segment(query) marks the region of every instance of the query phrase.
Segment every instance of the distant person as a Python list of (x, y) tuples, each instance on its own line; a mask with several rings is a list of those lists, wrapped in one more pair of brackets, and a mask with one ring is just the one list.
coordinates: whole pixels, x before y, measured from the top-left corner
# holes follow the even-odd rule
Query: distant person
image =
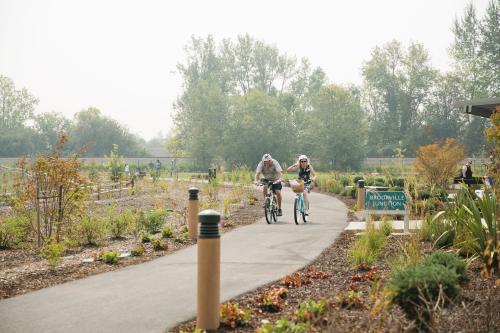
[(473, 177), (472, 164), (472, 160), (468, 160), (464, 166), (462, 168), (462, 178), (463, 178), (465, 183), (469, 186), (471, 185)]
[(175, 171), (176, 163), (175, 159), (172, 159), (170, 163), (170, 176), (172, 177)]
[(128, 164), (125, 164), (124, 168), (124, 172), (127, 177), (130, 177), (130, 169)]
[(485, 163), (486, 173), (483, 177), (484, 179), (485, 186), (487, 189), (491, 189), (493, 187), (494, 183), (493, 179), (497, 173), (497, 167), (495, 162), (495, 158), (493, 154), (492, 153), (489, 157), (489, 163)]
[(155, 165), (155, 169), (156, 177), (159, 177), (160, 173), (161, 165), (161, 163), (159, 159), (157, 159)]
[(216, 179), (216, 175), (217, 171), (216, 167), (213, 163), (209, 168), (208, 173), (208, 177), (209, 181)]

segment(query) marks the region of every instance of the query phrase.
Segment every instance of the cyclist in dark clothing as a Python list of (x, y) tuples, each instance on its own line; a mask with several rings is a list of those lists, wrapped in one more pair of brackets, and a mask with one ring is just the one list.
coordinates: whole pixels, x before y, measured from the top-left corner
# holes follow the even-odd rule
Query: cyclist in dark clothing
[(314, 169), (310, 163), (308, 157), (305, 155), (300, 155), (298, 162), (288, 168), (287, 167), (287, 172), (291, 172), (298, 171), (298, 178), (304, 181), (305, 189), (303, 194), (305, 203), (307, 208), (306, 209), (306, 215), (308, 215), (309, 201), (307, 193), (309, 192), (312, 187), (312, 182), (316, 176)]
[(471, 168), (472, 162), (471, 160), (468, 160), (466, 164), (462, 167), (462, 176), (464, 180), (464, 181), (470, 188), (471, 183), (472, 178), (473, 179), (472, 175), (473, 173)]

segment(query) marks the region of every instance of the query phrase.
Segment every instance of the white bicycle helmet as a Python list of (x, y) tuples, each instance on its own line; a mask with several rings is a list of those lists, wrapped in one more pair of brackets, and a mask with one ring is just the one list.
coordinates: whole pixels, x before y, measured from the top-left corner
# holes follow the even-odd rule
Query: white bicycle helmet
[(271, 161), (272, 159), (271, 155), (267, 153), (263, 155), (262, 158), (262, 162), (267, 161)]
[(309, 160), (307, 156), (305, 155), (300, 155), (298, 160), (300, 161), (305, 160), (308, 162), (309, 162)]

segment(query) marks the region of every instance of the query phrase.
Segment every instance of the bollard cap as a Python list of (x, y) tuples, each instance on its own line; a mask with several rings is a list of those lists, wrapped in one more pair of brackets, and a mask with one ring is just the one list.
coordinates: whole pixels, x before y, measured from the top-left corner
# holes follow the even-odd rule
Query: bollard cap
[(363, 179), (359, 179), (358, 182), (358, 187), (360, 188), (364, 188), (365, 186), (365, 180)]
[(220, 215), (220, 213), (216, 211), (211, 209), (201, 211), (198, 215), (200, 224), (216, 224), (220, 222), (221, 213)]
[(189, 200), (198, 200), (198, 197), (199, 189), (195, 187), (192, 187), (188, 189), (189, 196)]
[(199, 232), (199, 237), (197, 237), (201, 239), (206, 238), (220, 238), (219, 225), (221, 214), (214, 210), (208, 209), (209, 210), (204, 210), (198, 214), (199, 221), (200, 225)]

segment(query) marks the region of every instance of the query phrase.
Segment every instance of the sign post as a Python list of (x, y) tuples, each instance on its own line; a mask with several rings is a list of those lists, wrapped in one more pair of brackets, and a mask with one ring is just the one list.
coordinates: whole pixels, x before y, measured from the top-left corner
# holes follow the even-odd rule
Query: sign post
[(409, 231), (409, 214), (407, 202), (407, 199), (403, 191), (373, 191), (367, 190), (365, 196), (365, 206), (368, 214), (385, 215), (389, 214), (400, 215), (404, 215), (404, 232), (406, 235)]

